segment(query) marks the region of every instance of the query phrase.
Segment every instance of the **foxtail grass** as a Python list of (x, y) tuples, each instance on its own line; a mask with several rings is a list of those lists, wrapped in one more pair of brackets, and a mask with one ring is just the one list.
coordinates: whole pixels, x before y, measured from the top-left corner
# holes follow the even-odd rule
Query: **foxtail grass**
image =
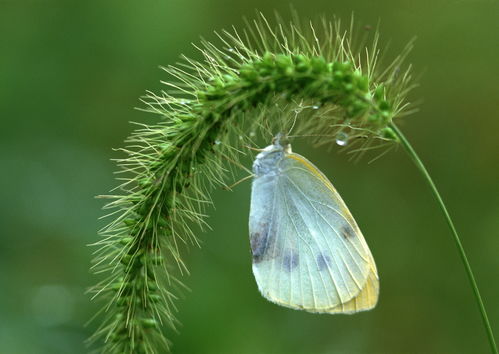
[(143, 99), (146, 111), (156, 114), (159, 118), (156, 124), (139, 124), (121, 150), (123, 157), (117, 160), (120, 183), (112, 193), (101, 197), (108, 199), (109, 224), (100, 231), (101, 239), (94, 244), (95, 254), (92, 270), (100, 275), (101, 281), (89, 290), (92, 296), (107, 302), (98, 317), (102, 324), (90, 341), (102, 344), (102, 353), (156, 353), (169, 351), (171, 334), (178, 329), (175, 301), (184, 288), (180, 278), (189, 272), (181, 252), (187, 246), (198, 245), (198, 231), (206, 228), (205, 215), (211, 203), (210, 194), (214, 187), (226, 185), (229, 176), (238, 168), (246, 146), (254, 146), (258, 136), (269, 139), (278, 132), (293, 130), (294, 135), (308, 135), (314, 144), (338, 144), (360, 153), (378, 146), (402, 144), (430, 185), (449, 223), (476, 296), (493, 351), (497, 352), (488, 320), (473, 275), (457, 233), (441, 199), (424, 166), (396, 125), (396, 120), (412, 112), (413, 108), (406, 96), (414, 86), (410, 66), (404, 62), (412, 46), (412, 41), (391, 61), (383, 61), (378, 32), (357, 27), (352, 20), (344, 26), (339, 19), (302, 22), (295, 14), (289, 23), (278, 16), (271, 22), (261, 14), (243, 28), (220, 31), (216, 43), (203, 40), (197, 45), (202, 59), (183, 58), (176, 65), (163, 68), (170, 77), (161, 93), (149, 92)]

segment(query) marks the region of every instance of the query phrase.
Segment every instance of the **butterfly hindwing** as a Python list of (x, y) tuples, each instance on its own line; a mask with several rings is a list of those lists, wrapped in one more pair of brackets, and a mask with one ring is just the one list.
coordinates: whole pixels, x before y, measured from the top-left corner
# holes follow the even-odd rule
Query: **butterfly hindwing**
[(350, 313), (372, 308), (377, 301), (378, 289), (378, 279), (375, 265), (366, 243), (357, 225), (340, 197), (326, 177), (305, 158), (297, 154), (288, 153), (279, 162), (279, 173), (260, 176), (253, 184), (250, 219), (250, 237), (253, 256), (253, 270), (260, 291), (268, 299), (284, 306), (315, 312), (338, 313)]

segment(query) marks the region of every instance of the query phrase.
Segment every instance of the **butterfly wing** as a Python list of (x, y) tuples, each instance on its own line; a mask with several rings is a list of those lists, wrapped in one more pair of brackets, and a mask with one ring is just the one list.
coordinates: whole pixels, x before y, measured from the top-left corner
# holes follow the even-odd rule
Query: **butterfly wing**
[(323, 174), (305, 158), (297, 154), (288, 153), (279, 163), (280, 173), (262, 176), (255, 180), (253, 184), (250, 218), (250, 237), (253, 255), (253, 270), (260, 292), (269, 300), (284, 306), (313, 312), (334, 313), (351, 313), (372, 308), (377, 303), (379, 285), (376, 267), (368, 247), (356, 223), (335, 189)]

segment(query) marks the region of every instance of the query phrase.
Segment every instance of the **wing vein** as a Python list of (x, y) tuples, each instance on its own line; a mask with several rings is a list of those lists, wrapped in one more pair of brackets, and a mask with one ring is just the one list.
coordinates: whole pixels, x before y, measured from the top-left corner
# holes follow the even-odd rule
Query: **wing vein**
[[(308, 258), (305, 258), (307, 269), (307, 273), (309, 274), (309, 278), (312, 294), (313, 299), (314, 307), (317, 307), (317, 303), (313, 279), (308, 260)], [(297, 226), (294, 219), (288, 212), (288, 216), (292, 223), (297, 235), (307, 246), (312, 255), (313, 255), (312, 247), (310, 245), (300, 234)], [(297, 214), (299, 215), (304, 225), (306, 225), (305, 221), (303, 217), (299, 211), (300, 211), (299, 207), (298, 207), (296, 202), (291, 196), (292, 202), (295, 206), (295, 208), (298, 212)], [(329, 302), (331, 302), (327, 289), (326, 284), (321, 274), (320, 273), (322, 283)], [(285, 196), (285, 201), (287, 209), (289, 212), (288, 202)], [(286, 196), (288, 194), (282, 194)]]

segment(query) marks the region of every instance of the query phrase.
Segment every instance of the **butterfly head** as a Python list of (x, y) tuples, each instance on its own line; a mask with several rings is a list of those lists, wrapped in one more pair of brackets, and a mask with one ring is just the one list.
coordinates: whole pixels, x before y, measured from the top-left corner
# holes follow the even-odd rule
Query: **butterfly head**
[(291, 146), (287, 138), (288, 137), (281, 133), (279, 133), (273, 138), (272, 144), (263, 149), (257, 156), (253, 164), (253, 171), (258, 178), (260, 176), (274, 174), (278, 172), (278, 164), (281, 159), (287, 154), (291, 153)]

